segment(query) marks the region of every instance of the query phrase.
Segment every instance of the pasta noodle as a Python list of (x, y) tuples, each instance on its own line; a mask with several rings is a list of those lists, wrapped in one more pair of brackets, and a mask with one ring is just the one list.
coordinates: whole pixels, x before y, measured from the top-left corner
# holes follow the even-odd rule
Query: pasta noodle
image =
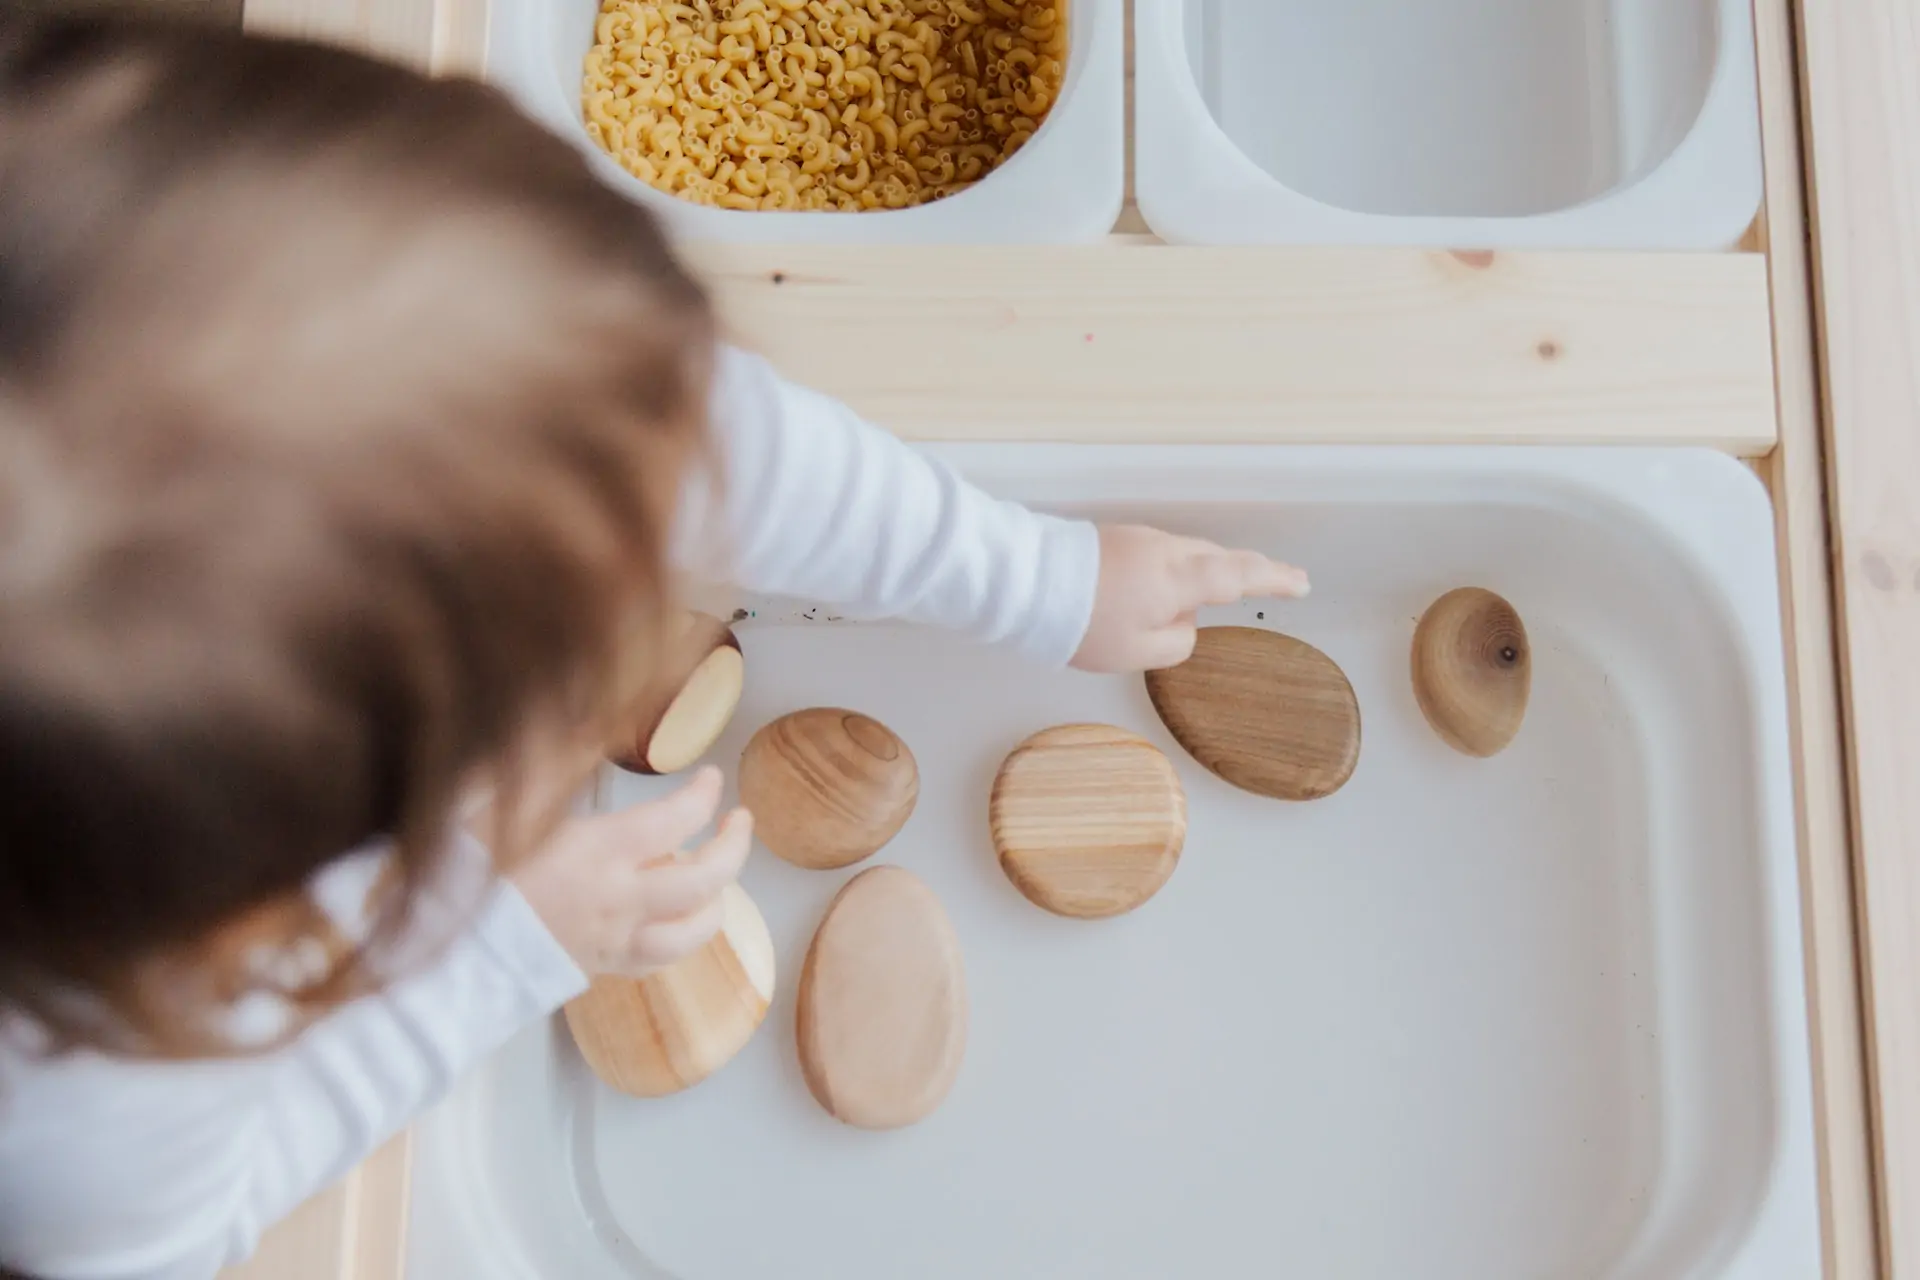
[(582, 107), (587, 133), (629, 172), (658, 189), (697, 203), (735, 209), (868, 210), (906, 208), (948, 196), (979, 181), (1031, 139), (1060, 95), (1068, 52), (1066, 0), (603, 0), (583, 72)]

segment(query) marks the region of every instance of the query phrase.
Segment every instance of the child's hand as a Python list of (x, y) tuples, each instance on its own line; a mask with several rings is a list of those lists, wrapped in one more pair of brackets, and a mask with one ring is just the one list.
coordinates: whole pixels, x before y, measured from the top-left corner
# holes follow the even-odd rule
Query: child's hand
[(1249, 597), (1301, 597), (1310, 589), (1306, 572), (1251, 551), (1230, 550), (1202, 540), (1181, 537), (1143, 526), (1107, 525), (1099, 529), (1101, 560), (1096, 598), (1088, 630), (1071, 664), (1079, 669), (1098, 672), (1129, 672), (1177, 665), (1191, 655), (1196, 640), (1196, 611), (1200, 606), (1232, 604)]
[(637, 976), (672, 962), (699, 948), (719, 930), (722, 921), (721, 890), (737, 878), (751, 846), (751, 818), (745, 809), (735, 809), (722, 820), (715, 836), (682, 858), (674, 856), (713, 819), (721, 794), (721, 775), (707, 767), (669, 796), (614, 813), (570, 820), (511, 878), (551, 932), (586, 973)]

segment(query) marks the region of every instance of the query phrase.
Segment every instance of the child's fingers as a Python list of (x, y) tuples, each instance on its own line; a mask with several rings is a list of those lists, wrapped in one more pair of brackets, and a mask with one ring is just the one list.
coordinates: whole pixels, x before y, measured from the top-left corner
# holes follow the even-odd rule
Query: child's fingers
[(722, 791), (720, 770), (710, 766), (698, 770), (688, 782), (667, 796), (632, 807), (616, 815), (622, 841), (630, 842), (635, 851), (651, 856), (678, 849), (709, 825), (717, 809)]
[(715, 899), (724, 887), (737, 879), (751, 848), (752, 821), (747, 810), (736, 808), (727, 815), (713, 838), (682, 859), (643, 868), (640, 883), (640, 918), (651, 921), (673, 920), (704, 908)]
[(628, 961), (634, 970), (656, 968), (680, 960), (706, 943), (720, 931), (724, 920), (724, 903), (716, 896), (711, 902), (694, 913), (676, 919), (645, 924), (634, 931)]
[(1310, 593), (1311, 585), (1308, 573), (1303, 569), (1256, 553), (1248, 552), (1257, 562), (1249, 567), (1245, 584), (1246, 596), (1291, 599), (1303, 598)]
[(1257, 552), (1213, 547), (1192, 556), (1182, 577), (1183, 603), (1187, 606), (1233, 604), (1250, 597), (1294, 598), (1305, 595), (1310, 587), (1306, 574), (1297, 568), (1273, 560)]

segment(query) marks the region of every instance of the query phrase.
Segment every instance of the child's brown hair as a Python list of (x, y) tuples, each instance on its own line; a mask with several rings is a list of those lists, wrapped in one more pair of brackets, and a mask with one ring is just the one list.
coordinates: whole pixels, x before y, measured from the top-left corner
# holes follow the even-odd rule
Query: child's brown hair
[[(683, 473), (700, 458), (712, 323), (702, 292), (676, 265), (651, 217), (598, 183), (579, 154), (478, 84), (429, 80), (346, 52), (201, 30), (96, 19), (0, 23), (0, 1000), (73, 1040), (178, 1052), (202, 1030), (151, 977), (232, 952), (232, 939), (325, 930), (303, 893), (316, 870), (366, 841), (391, 839), (404, 885), (416, 887), (434, 871), (464, 787), (526, 752), (531, 725), (593, 727), (622, 698), (617, 669), (657, 638), (669, 591), (665, 545)], [(348, 965), (292, 995), (323, 1004), (352, 990)], [(217, 1001), (246, 983), (228, 975), (198, 992)]]

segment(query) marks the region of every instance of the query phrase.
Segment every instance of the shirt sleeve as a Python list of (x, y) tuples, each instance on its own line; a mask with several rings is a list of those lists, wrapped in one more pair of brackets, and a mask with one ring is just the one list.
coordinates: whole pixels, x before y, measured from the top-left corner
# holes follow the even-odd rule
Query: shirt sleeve
[(456, 1076), (586, 987), (586, 979), (510, 883), (495, 880), (487, 889), (477, 919), (425, 968), (333, 1013), (284, 1048), (260, 1057), (196, 1063), (154, 1063), (80, 1054), (37, 1060), (0, 1048), (0, 1261), (46, 1280), (203, 1280), (252, 1252), (261, 1231), (340, 1176), (448, 1091)]
[(721, 348), (711, 413), (721, 462), (718, 485), (698, 484), (688, 496), (678, 534), (679, 562), (691, 573), (753, 591), (833, 605), (854, 617), (901, 619), (949, 628), (987, 643), (1007, 644), (1039, 662), (1063, 666), (1078, 648), (1091, 616), (1099, 568), (1098, 537), (1092, 524), (1040, 514), (989, 496), (915, 448), (863, 421), (842, 403), (783, 380), (764, 360), (733, 348)]

